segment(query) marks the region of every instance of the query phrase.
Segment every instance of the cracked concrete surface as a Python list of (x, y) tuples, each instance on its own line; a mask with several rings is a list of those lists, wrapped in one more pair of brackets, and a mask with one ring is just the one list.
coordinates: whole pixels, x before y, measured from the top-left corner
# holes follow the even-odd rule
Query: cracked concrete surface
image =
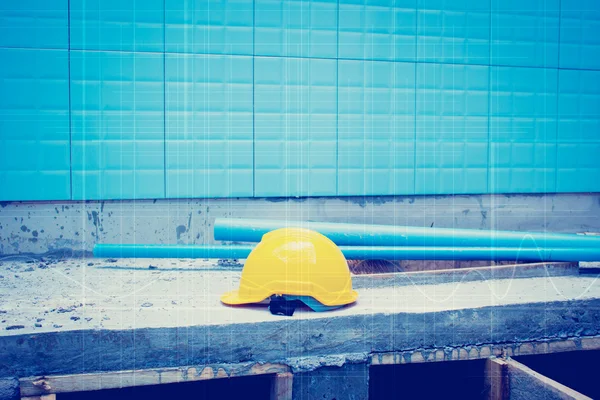
[[(53, 262), (28, 260), (22, 261), (3, 261), (0, 283), (0, 335), (91, 329), (130, 329), (249, 323), (253, 322), (280, 321), (282, 317), (270, 315), (265, 306), (227, 307), (220, 303), (220, 295), (237, 288), (242, 265), (221, 265), (217, 262), (205, 260), (141, 259), (104, 259), (82, 258)], [(301, 309), (291, 319), (327, 318), (378, 313), (422, 313), (506, 305), (600, 298), (600, 285), (596, 277), (562, 276), (545, 277), (550, 271), (542, 266), (536, 279), (508, 279), (488, 280), (476, 270), (473, 277), (457, 275), (456, 282), (445, 283), (441, 278), (436, 285), (422, 279), (423, 274), (390, 274), (395, 280), (380, 280), (388, 275), (355, 277), (360, 294), (359, 301), (355, 304), (332, 313), (316, 313)], [(519, 267), (508, 267), (506, 278), (516, 277), (514, 271), (523, 274)], [(572, 274), (574, 269), (566, 268)]]

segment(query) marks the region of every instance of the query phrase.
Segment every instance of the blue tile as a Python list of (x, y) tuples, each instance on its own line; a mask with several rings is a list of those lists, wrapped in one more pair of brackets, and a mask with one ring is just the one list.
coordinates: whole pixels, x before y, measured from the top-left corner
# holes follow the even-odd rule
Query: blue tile
[(255, 0), (255, 54), (265, 56), (282, 56), (332, 58), (337, 58), (337, 27), (338, 9), (337, 0)]
[(0, 141), (0, 200), (70, 200), (70, 181), (68, 65), (68, 53), (62, 50), (0, 49), (0, 59), (6, 62), (0, 63)]
[(590, 71), (560, 70), (559, 75), (557, 150), (557, 192), (577, 192), (600, 191), (600, 136), (600, 71)]
[(254, 70), (255, 100), (255, 196), (331, 196), (336, 194), (336, 184), (337, 162), (336, 158), (337, 110), (337, 60), (289, 58), (256, 57)]
[(416, 0), (339, 0), (339, 57), (345, 59), (386, 60), (414, 61), (416, 56)]
[(253, 55), (254, 8), (253, 0), (165, 0), (165, 25), (166, 51), (205, 54)]
[(414, 115), (415, 81), (415, 64), (377, 61), (369, 61), (339, 60), (339, 100), (338, 195), (379, 195), (412, 194), (414, 190), (414, 139), (415, 119)]
[(0, 47), (40, 48), (45, 49), (68, 49), (68, 0), (7, 0), (0, 2)]
[(489, 64), (490, 48), (490, 2), (477, 0), (418, 0), (417, 21), (417, 57), (419, 61), (448, 63)]
[(560, 68), (586, 69), (591, 69), (600, 70), (600, 2), (597, 0), (562, 0), (561, 5), (560, 36)]
[(489, 66), (477, 66), (441, 64), (417, 64), (417, 100), (416, 135), (417, 141), (415, 190), (417, 194), (487, 193), (488, 151)]
[(165, 194), (164, 183), (164, 91), (163, 56), (158, 54), (138, 53), (71, 51), (72, 163), (73, 200), (162, 198)]
[(492, 65), (547, 67), (558, 67), (559, 30), (559, 16), (560, 10), (559, 0), (492, 0), (491, 60)]
[(166, 54), (166, 145), (167, 197), (175, 198), (204, 197), (252, 197), (253, 193), (253, 61), (251, 57), (210, 55), (184, 55)]
[(558, 71), (554, 69), (507, 67), (491, 67), (490, 140), (490, 192), (506, 193), (554, 192), (556, 171), (556, 134), (557, 124), (556, 119), (557, 107)]
[(164, 11), (163, 0), (70, 0), (71, 44), (71, 49), (96, 50), (136, 51), (149, 51), (160, 52), (164, 50)]

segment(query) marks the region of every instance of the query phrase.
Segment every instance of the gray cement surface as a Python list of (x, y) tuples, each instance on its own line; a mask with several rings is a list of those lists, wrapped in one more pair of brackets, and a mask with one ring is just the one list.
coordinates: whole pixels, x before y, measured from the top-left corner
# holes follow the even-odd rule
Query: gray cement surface
[(520, 230), (576, 233), (600, 230), (600, 194), (590, 194), (479, 195), (463, 196), (403, 196), (283, 199), (273, 198), (239, 199), (163, 200), (130, 201), (26, 203), (18, 202), (0, 202), (0, 254), (44, 253), (62, 251), (72, 254), (91, 251), (95, 243), (188, 244), (215, 244), (212, 233), (215, 217), (258, 218), (380, 224), (392, 224), (431, 227)]
[(213, 363), (280, 362), (290, 365), (294, 371), (313, 370), (323, 366), (342, 365), (346, 362), (366, 362), (370, 354), (417, 349), (446, 348), (493, 343), (511, 343), (598, 335), (600, 331), (600, 284), (596, 275), (517, 278), (396, 286), (362, 285), (357, 304), (332, 312), (322, 313), (300, 310), (290, 318), (270, 315), (265, 306), (227, 307), (218, 301), (221, 294), (238, 286), (239, 266), (230, 267), (200, 260), (108, 260), (72, 259), (43, 264), (4, 260), (0, 270), (0, 377), (12, 377), (165, 367)]

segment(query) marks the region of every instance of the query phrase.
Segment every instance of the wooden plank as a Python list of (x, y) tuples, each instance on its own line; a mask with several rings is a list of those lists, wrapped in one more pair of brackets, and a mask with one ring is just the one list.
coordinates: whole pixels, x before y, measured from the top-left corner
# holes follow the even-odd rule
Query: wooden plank
[(21, 400), (56, 400), (56, 394), (48, 394), (46, 395), (35, 396), (21, 397)]
[(596, 274), (600, 274), (600, 262), (595, 261), (597, 262), (579, 262), (579, 272), (581, 273)]
[(270, 400), (292, 400), (293, 374), (288, 372), (286, 373), (280, 373), (275, 375), (272, 381)]
[(56, 376), (33, 377), (20, 379), (21, 396), (38, 396), (46, 394), (101, 390), (106, 389), (115, 389), (127, 387), (174, 383), (188, 382), (239, 376), (274, 374), (285, 373), (289, 372), (289, 367), (283, 364), (261, 363), (247, 363), (243, 364), (219, 365), (211, 365), (200, 367), (186, 367), (138, 370), (107, 372)]
[(565, 399), (570, 400), (591, 400), (591, 398), (580, 393), (547, 377), (512, 359), (505, 360), (506, 366), (506, 374), (508, 377), (508, 395), (511, 400), (537, 400)]
[(485, 375), (486, 398), (489, 400), (504, 400), (508, 399), (508, 391), (507, 393), (508, 386), (506, 370), (507, 366), (505, 360), (498, 358), (490, 358), (486, 360)]

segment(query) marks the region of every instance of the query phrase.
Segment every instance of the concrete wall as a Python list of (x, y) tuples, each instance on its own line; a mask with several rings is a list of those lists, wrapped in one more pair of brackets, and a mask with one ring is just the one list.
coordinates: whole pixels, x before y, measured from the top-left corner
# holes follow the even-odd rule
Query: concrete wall
[(541, 195), (410, 196), (324, 198), (252, 199), (244, 198), (224, 199), (78, 202), (38, 202), (34, 203), (16, 202), (0, 202), (0, 254), (7, 255), (31, 253), (41, 254), (61, 250), (72, 252), (91, 251), (95, 243), (203, 244), (214, 242), (212, 231), (215, 217), (240, 217), (404, 225), (488, 229), (497, 229), (566, 232), (600, 231), (600, 194), (545, 194)]

